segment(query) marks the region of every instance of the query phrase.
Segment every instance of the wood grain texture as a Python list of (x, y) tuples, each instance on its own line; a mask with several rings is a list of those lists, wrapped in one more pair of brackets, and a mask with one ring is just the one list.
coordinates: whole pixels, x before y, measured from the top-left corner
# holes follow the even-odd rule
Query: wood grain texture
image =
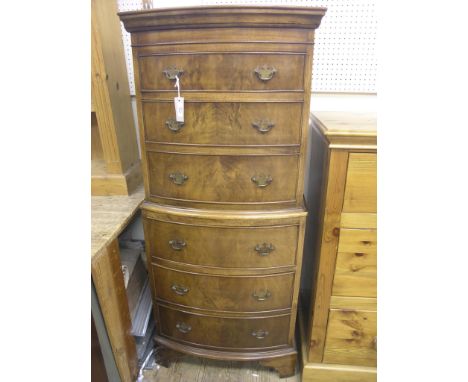
[[(140, 77), (142, 78), (141, 87), (142, 92), (157, 90), (166, 90), (174, 93), (174, 80), (170, 80), (165, 76), (164, 71), (169, 68), (176, 68), (183, 71), (180, 75), (180, 86), (183, 91), (189, 91), (194, 90), (198, 91), (269, 90), (303, 90), (304, 53), (250, 53), (246, 52), (204, 53), (199, 53), (162, 54), (143, 56), (140, 53), (139, 60)], [(256, 68), (266, 66), (275, 70), (272, 78), (268, 80), (261, 80), (255, 72)]]
[(377, 382), (377, 369), (372, 367), (365, 367), (345, 365), (340, 365), (317, 363), (308, 363), (302, 372), (302, 381), (305, 382)]
[(330, 307), (332, 309), (364, 310), (369, 311), (377, 311), (377, 298), (358, 297), (338, 296), (331, 296)]
[(310, 362), (321, 362), (322, 360), (327, 328), (329, 306), (332, 289), (333, 276), (335, 271), (335, 264), (338, 244), (340, 221), (345, 186), (348, 157), (347, 151), (332, 151), (329, 155), (329, 160), (324, 200), (323, 215), (319, 218), (323, 219), (322, 227), (319, 231), (319, 236), (317, 253), (321, 253), (318, 259), (318, 268), (315, 289), (312, 296), (311, 310), (310, 314), (312, 318), (309, 326), (308, 335), (310, 339), (310, 348), (308, 358)]
[[(92, 194), (95, 190), (99, 196), (105, 194), (107, 180), (112, 183), (110, 195), (117, 193), (127, 196), (141, 180), (141, 172), (133, 169), (130, 177), (126, 176), (132, 168), (140, 165), (133, 114), (131, 106), (127, 74), (123, 48), (120, 33), (120, 24), (116, 15), (117, 9), (117, 4), (109, 0), (92, 0), (92, 72), (91, 76), (92, 90), (92, 102), (96, 117), (99, 140), (93, 147), (100, 146), (102, 150), (102, 158), (105, 164), (104, 171), (108, 178), (96, 173), (94, 177), (99, 179), (96, 186), (92, 188)], [(126, 187), (119, 186), (118, 181), (132, 184)], [(120, 175), (120, 180), (115, 179), (116, 175)], [(96, 133), (92, 137), (96, 138)]]
[[(260, 103), (256, 102), (246, 103), (220, 102), (214, 103), (192, 102), (185, 102), (185, 110), (184, 123), (177, 133), (169, 129), (167, 122), (175, 119), (174, 105), (172, 100), (168, 102), (143, 102), (143, 108), (146, 131), (146, 140), (150, 141), (175, 144), (225, 145), (258, 145), (262, 146), (275, 145), (299, 145), (302, 108), (302, 103)], [(254, 124), (266, 127), (273, 125), (268, 132), (261, 133)]]
[[(186, 264), (227, 268), (268, 268), (291, 265), (295, 265), (299, 229), (298, 225), (283, 226), (280, 221), (278, 227), (225, 227), (189, 225), (183, 221), (176, 223), (169, 223), (146, 218), (144, 224), (148, 226), (149, 255), (156, 257)], [(181, 247), (170, 245), (178, 241), (185, 244)]]
[(377, 213), (342, 213), (341, 218), (341, 228), (373, 229), (377, 228)]
[(95, 196), (91, 198), (91, 257), (96, 256), (118, 237), (123, 230), (136, 214), (144, 198), (144, 193), (142, 185), (130, 196)]
[[(194, 47), (198, 46), (202, 47), (208, 44), (212, 46), (218, 44), (223, 44), (225, 50), (225, 46), (236, 46), (236, 44), (245, 44), (258, 49), (258, 44), (261, 44), (263, 50), (271, 45), (286, 45), (289, 49), (291, 45), (296, 45), (304, 52), (306, 44), (311, 44), (309, 30), (298, 28), (294, 28), (282, 29), (280, 34), (277, 29), (265, 27), (251, 28), (225, 27), (213, 29), (211, 28), (189, 28), (185, 27), (182, 29), (147, 31), (144, 33), (133, 33), (132, 46), (141, 48), (152, 47), (158, 48), (170, 46), (176, 49), (186, 46), (190, 46)], [(284, 50), (276, 47), (274, 51)]]
[[(298, 156), (254, 156), (184, 155), (172, 153), (149, 152), (148, 156), (150, 191), (152, 196), (167, 198), (166, 204), (171, 204), (171, 199), (186, 201), (203, 202), (209, 207), (212, 203), (225, 204), (233, 203), (238, 204), (254, 203), (258, 204), (272, 202), (278, 203), (295, 201), (298, 176)], [(265, 187), (259, 187), (251, 178), (255, 176), (260, 178), (262, 176), (271, 177), (271, 183)], [(183, 184), (175, 184), (170, 178), (170, 174), (182, 173), (188, 177)]]
[(290, 28), (296, 28), (317, 29), (327, 8), (296, 7), (227, 6), (219, 7), (208, 7), (196, 7), (157, 9), (138, 11), (124, 12), (118, 13), (128, 32), (135, 32), (157, 30), (167, 30), (185, 28), (239, 27), (260, 28), (281, 28), (286, 30)]
[(336, 264), (335, 274), (333, 284), (332, 294), (342, 296), (373, 297), (377, 296), (377, 230), (341, 229)]
[(343, 212), (364, 212), (377, 213), (377, 155), (372, 153), (350, 153), (349, 163), (343, 208)]
[[(143, 209), (148, 253), (152, 254), (154, 265), (151, 270), (157, 320), (162, 328), (155, 341), (171, 351), (224, 360), (259, 360), (275, 368), (283, 375), (290, 375), (295, 367), (294, 333), (306, 214), (303, 208), (303, 176), (309, 105), (314, 30), (324, 13), (325, 9), (250, 7), (204, 7), (198, 8), (155, 10), (120, 14), (126, 29), (132, 33), (138, 108), (145, 168), (146, 202)], [(165, 124), (172, 115), (173, 81), (162, 72), (171, 67), (182, 69), (181, 84), (186, 103), (186, 119), (183, 126)], [(263, 257), (268, 260), (258, 265), (245, 254), (259, 244), (267, 246), (274, 238), (274, 250)], [(275, 125), (269, 132), (259, 133), (252, 123), (272, 118)], [(242, 337), (245, 329), (260, 321), (269, 329), (250, 331), (249, 339)], [(264, 66), (274, 66), (271, 78), (262, 80), (256, 72)], [(189, 321), (177, 324), (176, 317)], [(178, 251), (180, 258), (174, 257), (174, 251)]]
[(209, 310), (243, 312), (256, 312), (283, 309), (288, 309), (291, 304), (294, 273), (289, 273), (264, 276), (239, 276), (213, 275), (169, 269), (159, 265), (153, 265), (153, 272), (155, 283), (156, 298), (171, 303)]
[(338, 112), (315, 112), (311, 117), (313, 123), (329, 143), (329, 147), (333, 149), (338, 149), (375, 151), (377, 147), (377, 118), (375, 113)]
[(324, 363), (330, 363), (345, 364), (363, 366), (376, 366), (377, 360), (377, 318), (376, 312), (341, 309), (331, 309), (330, 312), (328, 328), (323, 360)]
[(91, 265), (92, 276), (101, 308), (115, 360), (122, 381), (131, 382), (135, 380), (137, 372), (137, 360), (135, 340), (131, 334), (131, 321), (123, 277), (120, 265), (118, 242), (119, 241), (115, 240), (93, 258)]
[[(224, 318), (198, 314), (192, 314), (179, 310), (170, 309), (162, 306), (158, 306), (159, 313), (161, 318), (160, 331), (162, 335), (179, 341), (197, 346), (230, 350), (256, 351), (270, 347), (287, 346), (288, 338), (288, 332), (282, 329), (288, 326), (290, 316), (286, 315), (264, 318), (251, 318), (247, 319), (233, 318)], [(259, 338), (253, 336), (257, 331)]]

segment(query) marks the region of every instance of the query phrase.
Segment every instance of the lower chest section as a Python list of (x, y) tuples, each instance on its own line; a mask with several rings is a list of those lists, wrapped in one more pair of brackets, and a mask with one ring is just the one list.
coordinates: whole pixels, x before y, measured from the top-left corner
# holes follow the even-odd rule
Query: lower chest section
[(158, 325), (159, 335), (178, 342), (207, 348), (245, 351), (263, 349), (272, 349), (290, 346), (293, 340), (298, 288), (298, 280), (302, 256), (305, 211), (298, 210), (281, 213), (258, 213), (234, 212), (226, 214), (210, 211), (185, 211), (160, 205), (157, 209), (143, 208), (144, 225), (147, 244), (147, 254), (152, 282), (153, 298)]

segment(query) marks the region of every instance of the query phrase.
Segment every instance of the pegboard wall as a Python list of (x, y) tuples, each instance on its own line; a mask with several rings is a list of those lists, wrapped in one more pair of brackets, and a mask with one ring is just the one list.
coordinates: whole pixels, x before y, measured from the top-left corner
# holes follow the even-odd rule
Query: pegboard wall
[[(316, 34), (314, 54), (312, 90), (316, 92), (349, 93), (376, 93), (376, 73), (377, 69), (376, 42), (377, 22), (375, 9), (377, 0), (252, 0), (248, 1), (236, 0), (153, 0), (154, 8), (160, 8), (205, 5), (261, 5), (326, 7), (328, 9)], [(135, 94), (130, 36), (122, 26), (122, 36), (124, 44), (131, 94)], [(135, 1), (117, 0), (119, 11), (142, 10), (142, 1)]]

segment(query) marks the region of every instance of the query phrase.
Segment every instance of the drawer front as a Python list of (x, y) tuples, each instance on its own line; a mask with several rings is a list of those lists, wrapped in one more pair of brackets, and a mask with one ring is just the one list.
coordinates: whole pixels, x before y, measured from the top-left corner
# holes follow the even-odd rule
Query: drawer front
[(140, 55), (139, 59), (141, 86), (142, 91), (149, 90), (167, 90), (175, 93), (174, 87), (175, 79), (171, 79), (175, 73), (179, 74), (182, 93), (187, 90), (211, 91), (216, 90), (224, 91), (259, 90), (303, 90), (305, 53), (235, 53), (225, 52), (223, 53), (195, 53)]
[(281, 227), (219, 227), (199, 226), (164, 222), (151, 219), (145, 219), (146, 232), (151, 256), (164, 259), (188, 264), (227, 268), (265, 268), (294, 265), (295, 261), (299, 231), (299, 227), (294, 225)]
[(298, 176), (298, 155), (255, 156), (175, 154), (152, 152), (148, 152), (149, 178), (150, 193), (153, 196), (198, 202), (213, 203), (249, 203), (288, 202), (295, 201)]
[(349, 158), (343, 208), (343, 212), (377, 212), (377, 155), (370, 153), (350, 153)]
[(338, 247), (338, 252), (336, 262), (336, 268), (333, 283), (332, 295), (343, 296), (370, 297), (376, 297), (377, 293), (376, 287), (377, 281), (377, 231), (366, 229), (341, 229)]
[(331, 309), (329, 316), (327, 334), (324, 352), (323, 363), (345, 364), (364, 366), (376, 366), (377, 352), (377, 312), (367, 311)]
[(251, 318), (245, 319), (217, 317), (191, 314), (159, 306), (158, 306), (160, 318), (160, 328), (161, 334), (171, 338), (199, 345), (227, 348), (240, 349), (254, 349), (271, 347), (276, 346), (287, 345), (288, 337), (290, 316), (281, 316), (265, 318)]
[(192, 102), (185, 100), (184, 123), (177, 123), (175, 119), (174, 102), (163, 102), (143, 101), (143, 113), (145, 129), (145, 140), (153, 142), (210, 145), (287, 145), (300, 144), (302, 110), (302, 103), (278, 103), (256, 102), (243, 103), (221, 102), (214, 103), (208, 102)]
[(293, 273), (270, 276), (215, 276), (171, 270), (153, 264), (153, 272), (156, 294), (157, 298), (170, 302), (196, 308), (224, 311), (243, 312), (256, 312), (290, 308), (293, 288)]

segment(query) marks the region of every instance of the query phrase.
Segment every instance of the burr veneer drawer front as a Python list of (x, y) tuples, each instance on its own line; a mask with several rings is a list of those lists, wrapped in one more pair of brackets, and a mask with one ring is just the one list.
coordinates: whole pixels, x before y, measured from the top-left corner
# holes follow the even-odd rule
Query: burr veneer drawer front
[(149, 152), (147, 153), (149, 172), (149, 188), (151, 196), (166, 198), (168, 204), (171, 199), (196, 202), (237, 204), (250, 203), (270, 203), (295, 202), (298, 179), (298, 165), (299, 157), (295, 155), (208, 155)]
[(304, 73), (305, 53), (280, 53), (214, 52), (212, 53), (184, 53), (139, 55), (139, 60), (141, 87), (142, 92), (149, 91), (166, 90), (174, 93), (175, 75), (179, 76), (182, 93), (187, 90), (204, 91), (232, 91), (293, 90), (304, 91)]
[(173, 101), (166, 102), (160, 101), (143, 101), (143, 110), (146, 141), (169, 143), (212, 145), (299, 145), (301, 136), (302, 102), (237, 102), (192, 102), (185, 100), (185, 123), (176, 122)]
[(299, 238), (299, 225), (272, 227), (217, 227), (188, 225), (183, 222), (179, 224), (166, 222), (145, 218), (144, 222), (147, 242), (149, 246), (150, 255), (155, 257), (187, 264), (227, 268), (266, 268), (284, 266), (291, 266), (295, 264), (297, 245)]
[(294, 273), (287, 273), (264, 276), (238, 276), (212, 275), (173, 270), (152, 264), (152, 268), (156, 294), (157, 298), (165, 301), (190, 307), (220, 311), (245, 312), (257, 312), (290, 308), (293, 288)]
[(286, 346), (288, 342), (288, 338), (290, 315), (261, 318), (230, 318), (210, 316), (189, 313), (160, 306), (158, 306), (160, 321), (160, 331), (162, 335), (193, 344), (197, 344), (208, 347), (215, 347), (229, 349), (256, 349), (261, 348)]

